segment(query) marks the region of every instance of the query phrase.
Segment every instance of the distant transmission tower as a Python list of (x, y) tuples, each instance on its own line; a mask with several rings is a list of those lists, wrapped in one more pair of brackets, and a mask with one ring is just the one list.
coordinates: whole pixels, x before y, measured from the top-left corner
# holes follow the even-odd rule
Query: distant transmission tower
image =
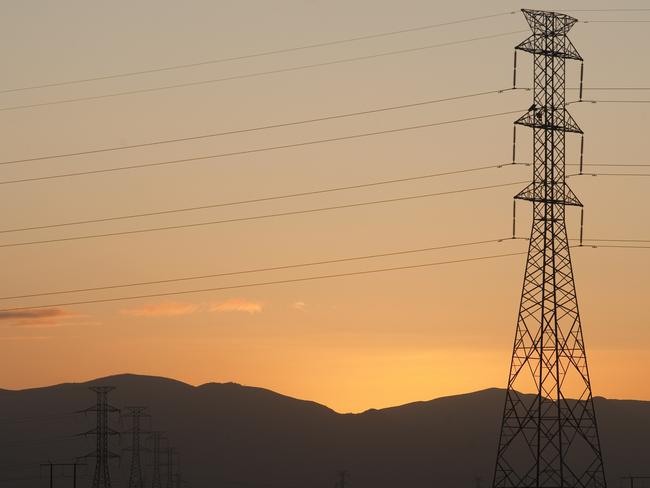
[(176, 454), (176, 450), (171, 447), (166, 448), (167, 460), (166, 466), (167, 468), (167, 484), (166, 488), (174, 488), (174, 483), (175, 479), (174, 474), (174, 457)]
[(533, 182), (514, 198), (533, 202), (533, 222), (503, 417), (493, 487), (498, 488), (524, 487), (551, 488), (605, 487), (606, 483), (575, 287), (565, 220), (565, 206), (583, 206), (565, 182), (565, 136), (567, 132), (583, 133), (566, 109), (565, 92), (565, 60), (583, 60), (566, 35), (577, 20), (566, 15), (546, 11), (522, 10), (533, 34), (515, 48), (534, 55), (533, 86), (534, 101), (528, 112), (514, 123), (533, 128)]
[(162, 452), (161, 447), (162, 432), (155, 431), (151, 433), (153, 441), (153, 471), (151, 488), (162, 488), (161, 475), (161, 456)]
[(109, 437), (120, 434), (109, 427), (109, 417), (111, 413), (119, 412), (119, 410), (108, 403), (108, 393), (116, 388), (108, 386), (89, 387), (90, 390), (95, 392), (97, 397), (96, 405), (84, 410), (83, 412), (96, 412), (96, 428), (83, 435), (94, 435), (96, 439), (96, 450), (84, 457), (92, 457), (96, 458), (96, 464), (92, 484), (92, 488), (111, 488), (110, 469), (109, 463), (111, 459), (120, 457), (116, 454), (112, 453), (109, 448)]
[(131, 429), (125, 433), (131, 433), (131, 446), (129, 450), (131, 451), (131, 462), (129, 482), (129, 488), (144, 488), (140, 454), (141, 450), (140, 437), (142, 432), (141, 425), (141, 418), (149, 415), (146, 414), (146, 407), (127, 407), (127, 416), (131, 418)]
[(348, 471), (344, 470), (342, 470), (338, 472), (338, 480), (336, 484), (336, 488), (346, 488), (347, 485), (348, 487), (347, 480), (349, 476), (349, 475)]

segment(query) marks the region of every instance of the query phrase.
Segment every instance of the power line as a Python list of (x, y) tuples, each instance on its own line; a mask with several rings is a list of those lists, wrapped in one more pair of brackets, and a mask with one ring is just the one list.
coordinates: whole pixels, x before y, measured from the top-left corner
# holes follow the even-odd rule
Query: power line
[(356, 261), (413, 254), (425, 252), (475, 246), (479, 245), (502, 242), (511, 239), (507, 237), (498, 239), (485, 240), (406, 250), (395, 251), (342, 258), (308, 262), (278, 266), (209, 274), (188, 276), (158, 280), (127, 283), (84, 288), (71, 289), (0, 297), (0, 300), (8, 300), (30, 298), (75, 293), (100, 291), (105, 290), (131, 287), (173, 283), (221, 277), (276, 271)]
[(460, 40), (390, 51), (323, 62), (299, 65), (291, 67), (244, 74), (168, 85), (116, 92), (105, 94), (71, 98), (30, 104), (1, 107), (0, 111), (10, 111), (71, 103), (104, 99), (130, 95), (149, 93), (173, 89), (191, 87), (229, 81), (279, 74), (348, 63), (410, 53), (419, 52), (432, 49), (498, 38), (526, 32), (520, 30)]
[(600, 23), (650, 23), (650, 20), (585, 20), (579, 22), (587, 24)]
[(236, 201), (173, 209), (108, 217), (33, 226), (0, 230), (0, 234), (55, 228), (113, 221), (172, 214), (177, 213), (256, 203), (336, 192), (357, 189), (367, 188), (398, 183), (428, 179), (445, 176), (475, 172), (512, 166), (506, 163), (500, 163), (486, 166), (482, 166), (438, 173), (434, 173), (380, 181), (308, 191)]
[[(270, 281), (218, 287), (141, 295), (126, 296), (111, 298), (58, 303), (1, 309), (1, 313), (23, 310), (92, 304), (105, 303), (138, 299), (157, 298), (169, 296), (180, 295), (254, 287), (276, 285), (335, 278), (373, 274), (392, 271), (414, 269), (444, 265), (502, 258), (528, 254), (525, 252), (490, 255), (476, 257), (403, 266), (386, 268), (382, 268), (352, 272)], [(583, 242), (627, 242), (650, 243), (650, 239), (646, 240), (634, 239), (584, 239)], [(622, 248), (626, 247), (633, 248), (645, 248), (645, 247), (605, 245), (596, 244), (595, 246), (570, 246), (574, 248), (584, 248), (588, 247), (605, 248), (610, 247)], [(499, 242), (510, 240), (510, 238), (493, 240)], [(470, 246), (475, 243), (465, 243)], [(477, 245), (482, 241), (476, 241)], [(523, 240), (528, 238), (517, 238)]]
[[(650, 167), (650, 163), (587, 163), (582, 165), (585, 167)], [(567, 163), (567, 166), (580, 166), (580, 163)]]
[(583, 239), (584, 242), (615, 242), (636, 243), (650, 243), (650, 239), (597, 239), (591, 238), (593, 239)]
[(558, 12), (643, 12), (650, 11), (650, 8), (610, 8), (608, 9), (575, 9), (555, 10)]
[[(345, 113), (287, 122), (270, 124), (260, 126), (182, 137), (173, 138), (122, 146), (117, 146), (79, 151), (24, 158), (4, 161), (0, 161), (0, 165), (7, 165), (70, 157), (126, 150), (182, 142), (232, 135), (319, 122), (397, 110), (445, 102), (472, 98), (494, 94), (499, 94), (517, 90), (530, 90), (530, 88), (514, 87), (499, 89), (424, 101)], [(623, 100), (582, 100), (574, 102), (609, 103), (619, 102), (624, 103), (647, 103), (649, 100), (637, 100), (633, 101)], [(590, 88), (594, 90), (644, 90), (647, 88), (637, 87), (628, 87), (620, 88), (611, 87), (607, 88)]]
[(432, 29), (440, 27), (455, 25), (515, 14), (516, 11), (505, 12), (457, 20), (414, 27), (391, 31), (322, 42), (259, 52), (250, 54), (221, 58), (141, 70), (70, 80), (0, 90), (0, 94), (31, 90), (97, 81), (162, 72), (222, 63), (243, 60), (316, 48), (326, 47), (359, 41), (367, 40)]
[(583, 102), (590, 103), (637, 103), (639, 104), (650, 103), (650, 100), (613, 100), (609, 99), (611, 100), (583, 100)]
[(597, 176), (618, 177), (650, 177), (650, 174), (646, 173), (582, 173), (578, 175), (571, 175), (574, 176)]
[(0, 165), (6, 165), (39, 161), (50, 159), (73, 157), (78, 156), (148, 147), (172, 143), (183, 142), (252, 132), (271, 129), (281, 128), (299, 125), (378, 113), (422, 106), (456, 100), (472, 98), (493, 94), (498, 94), (516, 90), (518, 88), (504, 88), (506, 89), (493, 90), (444, 98), (427, 100), (405, 104), (382, 107), (360, 111), (317, 117), (295, 121), (270, 124), (254, 127), (217, 132), (184, 137), (152, 141), (124, 146), (118, 146), (42, 156), (4, 161), (0, 161)]
[(603, 248), (616, 249), (650, 249), (650, 246), (627, 245), (626, 245), (601, 245), (595, 244), (597, 245), (591, 245), (587, 247), (599, 249)]
[[(494, 94), (499, 94), (519, 90), (530, 90), (530, 88), (516, 87), (499, 89), (424, 101), (345, 113), (287, 122), (270, 124), (260, 126), (182, 137), (166, 139), (122, 146), (117, 146), (79, 151), (47, 155), (3, 161), (0, 161), (0, 165), (7, 165), (40, 161), (50, 159), (55, 159), (110, 152), (139, 148), (218, 137), (293, 126), (371, 114), (416, 107), (445, 102), (472, 98)], [(580, 100), (575, 102), (608, 103), (620, 102), (625, 103), (647, 103), (649, 100), (639, 100), (635, 101), (621, 100)], [(644, 90), (645, 88), (636, 87), (616, 88), (593, 88), (593, 90)]]
[(0, 185), (23, 183), (56, 179), (92, 175), (113, 172), (180, 164), (243, 155), (253, 154), (270, 151), (308, 146), (327, 143), (351, 140), (375, 136), (416, 130), (433, 127), (498, 117), (517, 113), (521, 113), (521, 109), (507, 112), (494, 113), (451, 120), (383, 130), (337, 137), (280, 145), (223, 153), (149, 163), (134, 164), (126, 166), (104, 168), (53, 175), (26, 178), (0, 181)]
[(92, 304), (113, 302), (138, 299), (155, 298), (170, 296), (229, 290), (265, 286), (276, 285), (345, 277), (375, 274), (392, 271), (414, 269), (452, 264), (481, 261), (523, 255), (527, 254), (524, 252), (510, 253), (475, 257), (446, 261), (442, 261), (386, 268), (380, 268), (360, 271), (305, 277), (243, 284), (199, 289), (131, 296), (126, 296), (111, 298), (55, 303), (25, 307), (20, 307), (0, 309), (0, 313), (24, 310)]
[(521, 181), (515, 182), (440, 192), (415, 195), (347, 204), (298, 210), (253, 216), (232, 218), (220, 220), (182, 224), (167, 226), (144, 228), (106, 233), (81, 235), (68, 237), (0, 244), (0, 248), (28, 246), (100, 238), (139, 234), (162, 231), (201, 227), (205, 226), (239, 222), (306, 214), (383, 204), (385, 204), (462, 193), (507, 187), (527, 183)]
[[(650, 87), (642, 87), (636, 86), (638, 87), (583, 87), (583, 91), (645, 91), (650, 90)], [(567, 87), (566, 90), (580, 91), (580, 88), (578, 87)], [(579, 101), (581, 100), (577, 100), (571, 103), (581, 103), (587, 102), (587, 100)]]

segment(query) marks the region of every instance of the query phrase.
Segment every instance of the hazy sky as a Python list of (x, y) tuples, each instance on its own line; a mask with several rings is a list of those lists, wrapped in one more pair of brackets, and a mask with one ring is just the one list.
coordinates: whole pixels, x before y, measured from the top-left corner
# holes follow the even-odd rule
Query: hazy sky
[[(51, 309), (38, 313), (0, 314), (0, 387), (23, 388), (126, 372), (169, 376), (192, 383), (236, 381), (323, 403), (341, 411), (358, 411), (506, 384), (525, 257), (516, 257), (337, 279)], [(511, 84), (513, 47), (528, 34), (524, 32), (487, 40), (310, 69), (134, 95), (15, 110), (7, 107), (254, 73), (528, 29), (522, 16), (517, 14), (376, 39), (137, 76), (0, 94), (1, 161), (72, 152), (252, 127), (506, 88)], [(8, 89), (231, 57), (516, 10), (524, 5), (512, 1), (338, 0), (98, 1), (7, 1), (0, 23), (1, 89)], [(523, 185), (411, 201), (162, 232), (0, 249), (2, 297), (217, 273), (500, 238), (510, 236), (512, 197)], [(510, 161), (513, 114), (495, 118), (345, 141), (153, 168), (1, 186), (2, 230), (220, 203), (448, 171)], [(650, 250), (584, 249), (574, 251), (574, 266), (595, 395), (648, 399)], [(246, 150), (528, 108), (530, 93), (514, 92), (317, 123), (137, 149), (0, 166), (1, 181)], [(326, 194), (123, 221), (3, 234), (0, 244), (242, 217), (529, 180), (530, 168), (516, 167)], [(525, 251), (525, 242), (519, 241), (324, 266), (87, 293), (2, 301), (2, 308), (243, 284)], [(570, 36), (585, 60), (585, 86), (650, 86), (648, 23), (580, 23)], [(586, 238), (650, 239), (647, 198), (650, 178), (601, 177), (572, 178), (571, 185), (586, 206)], [(586, 163), (647, 163), (649, 104), (574, 104), (570, 111), (586, 133)], [(535, 8), (608, 8), (611, 1), (537, 2)], [(581, 13), (579, 19), (650, 19), (650, 13)], [(650, 98), (650, 92), (586, 92), (587, 99)], [(531, 136), (521, 129), (518, 150), (522, 161), (530, 160)], [(529, 205), (519, 206), (519, 235), (528, 234)], [(519, 56), (521, 84), (529, 82), (530, 56)], [(578, 139), (570, 137), (569, 162), (578, 162)], [(579, 65), (569, 64), (569, 86), (577, 85)], [(571, 235), (577, 235), (578, 213), (571, 211), (569, 223)], [(641, 0), (615, 4), (628, 8), (648, 6)]]

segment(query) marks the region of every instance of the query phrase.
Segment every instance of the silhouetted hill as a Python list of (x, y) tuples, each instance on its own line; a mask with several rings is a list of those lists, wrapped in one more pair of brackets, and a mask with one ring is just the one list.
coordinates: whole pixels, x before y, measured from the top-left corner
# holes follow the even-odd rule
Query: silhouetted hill
[[(38, 463), (65, 460), (91, 452), (94, 448), (93, 439), (75, 435), (94, 428), (94, 414), (73, 414), (94, 404), (94, 394), (87, 389), (90, 385), (110, 385), (118, 388), (110, 395), (111, 403), (118, 407), (141, 405), (150, 407), (154, 429), (166, 431), (171, 443), (180, 453), (180, 467), (185, 478), (195, 487), (297, 487), (332, 488), (336, 470), (347, 469), (352, 475), (350, 486), (356, 488), (421, 487), (473, 487), (480, 476), (485, 487), (490, 482), (504, 391), (494, 389), (356, 414), (339, 414), (317, 403), (293, 399), (268, 390), (237, 385), (210, 383), (196, 387), (165, 378), (130, 375), (118, 375), (81, 384), (66, 384), (20, 391), (0, 390), (0, 474), (1, 486), (21, 488), (48, 486), (45, 469), (39, 479)], [(649, 473), (650, 402), (608, 400), (596, 398), (610, 484), (618, 486), (618, 476), (630, 473)], [(114, 487), (127, 486), (130, 454), (124, 451), (121, 465), (113, 465)], [(130, 438), (112, 441), (115, 453), (129, 446)], [(116, 415), (111, 426), (118, 430), (128, 430), (126, 419), (120, 424)], [(54, 486), (71, 486), (71, 481), (60, 479)], [(143, 464), (150, 464), (150, 453), (144, 453)], [(87, 476), (91, 475), (94, 460), (90, 459)], [(146, 466), (147, 481), (151, 481), (150, 468)], [(87, 478), (79, 486), (90, 486)]]

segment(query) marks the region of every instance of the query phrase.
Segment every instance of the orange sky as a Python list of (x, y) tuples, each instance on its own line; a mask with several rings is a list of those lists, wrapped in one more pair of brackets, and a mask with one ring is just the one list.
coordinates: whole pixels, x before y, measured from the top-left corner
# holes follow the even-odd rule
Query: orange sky
[[(341, 411), (357, 411), (505, 384), (525, 258), (517, 256), (495, 260), (310, 282), (6, 314), (0, 316), (0, 388), (22, 388), (125, 372), (162, 375), (193, 383), (234, 381), (320, 402)], [(0, 53), (5, 63), (3, 89), (240, 55), (518, 9), (518, 2), (394, 2), (373, 0), (212, 2), (120, 1), (100, 5), (78, 0), (55, 5), (14, 1), (0, 21)], [(108, 99), (0, 112), (1, 161), (243, 128), (505, 88), (511, 83), (512, 49), (525, 33), (485, 41), (288, 73)], [(0, 249), (3, 274), (1, 296), (233, 271), (506, 237), (510, 233), (513, 187), (358, 208), (155, 233)], [(513, 115), (496, 118), (355, 140), (149, 169), (2, 186), (3, 229), (233, 201), (454, 170), (509, 161)], [(650, 251), (584, 249), (574, 250), (575, 272), (595, 395), (648, 399)], [(521, 109), (530, 106), (530, 93), (516, 92), (299, 126), (168, 145), (0, 167), (0, 181), (244, 150)], [(168, 72), (0, 95), (0, 108), (241, 74), (527, 29), (521, 14), (329, 47)], [(528, 180), (529, 168), (515, 167), (343, 192), (125, 221), (2, 235), (2, 243), (241, 217)], [(586, 86), (649, 86), (647, 24), (577, 24), (570, 36), (585, 60)], [(522, 241), (299, 269), (58, 297), (1, 301), (6, 307), (225, 286), (524, 251)], [(570, 181), (586, 208), (586, 237), (650, 239), (647, 221), (648, 179), (585, 177)], [(647, 163), (648, 105), (582, 104), (570, 108), (586, 134), (586, 162)], [(611, 2), (544, 2), (543, 8), (608, 8)], [(530, 157), (530, 135), (521, 130), (518, 150), (523, 160)], [(520, 205), (519, 234), (527, 233), (529, 206)], [(521, 84), (529, 80), (530, 58), (520, 55)], [(578, 141), (572, 137), (567, 150), (572, 162), (577, 162)], [(627, 94), (588, 92), (588, 97), (623, 98)], [(570, 233), (577, 234), (578, 214), (569, 213)], [(569, 83), (575, 86), (580, 66), (571, 64)], [(581, 19), (612, 18), (613, 14), (583, 13)], [(641, 0), (624, 6), (646, 7)]]

